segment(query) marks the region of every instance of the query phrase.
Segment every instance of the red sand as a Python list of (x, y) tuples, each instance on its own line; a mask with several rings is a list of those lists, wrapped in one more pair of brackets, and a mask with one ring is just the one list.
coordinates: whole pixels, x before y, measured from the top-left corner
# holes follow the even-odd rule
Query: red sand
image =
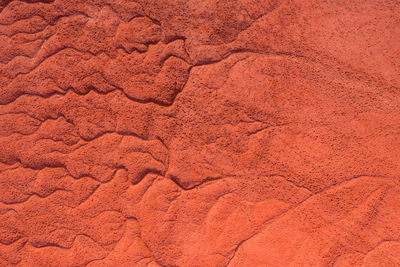
[(0, 0), (0, 266), (341, 266), (400, 266), (400, 2), (395, 0), (138, 0), (46, 0)]

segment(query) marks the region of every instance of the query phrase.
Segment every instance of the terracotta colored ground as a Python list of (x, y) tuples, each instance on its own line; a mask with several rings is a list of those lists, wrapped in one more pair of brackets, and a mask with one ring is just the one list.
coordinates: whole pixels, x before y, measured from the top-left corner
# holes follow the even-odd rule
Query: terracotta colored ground
[(0, 266), (349, 266), (400, 266), (400, 2), (395, 0), (64, 0), (0, 0)]

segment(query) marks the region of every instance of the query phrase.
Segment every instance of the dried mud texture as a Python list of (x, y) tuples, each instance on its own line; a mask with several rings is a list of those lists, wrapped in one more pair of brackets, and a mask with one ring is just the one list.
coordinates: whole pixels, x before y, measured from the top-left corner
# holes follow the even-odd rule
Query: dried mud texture
[(393, 0), (204, 0), (53, 0), (1, 0), (0, 9), (0, 266), (336, 266), (400, 266), (400, 2)]

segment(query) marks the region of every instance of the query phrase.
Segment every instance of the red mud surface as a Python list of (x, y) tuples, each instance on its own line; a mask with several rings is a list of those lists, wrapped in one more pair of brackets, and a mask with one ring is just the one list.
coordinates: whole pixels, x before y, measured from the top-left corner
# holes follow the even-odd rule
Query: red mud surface
[(0, 0), (0, 266), (308, 266), (349, 266), (393, 267), (400, 264), (400, 2), (395, 0), (65, 0)]

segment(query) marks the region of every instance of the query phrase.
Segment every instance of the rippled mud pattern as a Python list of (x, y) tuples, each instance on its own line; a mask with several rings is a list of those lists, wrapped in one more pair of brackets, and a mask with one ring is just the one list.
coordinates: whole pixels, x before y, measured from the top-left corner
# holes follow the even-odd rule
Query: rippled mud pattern
[(69, 0), (0, 0), (0, 266), (351, 266), (392, 267), (400, 265), (400, 2), (387, 0), (348, 1), (326, 0), (187, 0)]

